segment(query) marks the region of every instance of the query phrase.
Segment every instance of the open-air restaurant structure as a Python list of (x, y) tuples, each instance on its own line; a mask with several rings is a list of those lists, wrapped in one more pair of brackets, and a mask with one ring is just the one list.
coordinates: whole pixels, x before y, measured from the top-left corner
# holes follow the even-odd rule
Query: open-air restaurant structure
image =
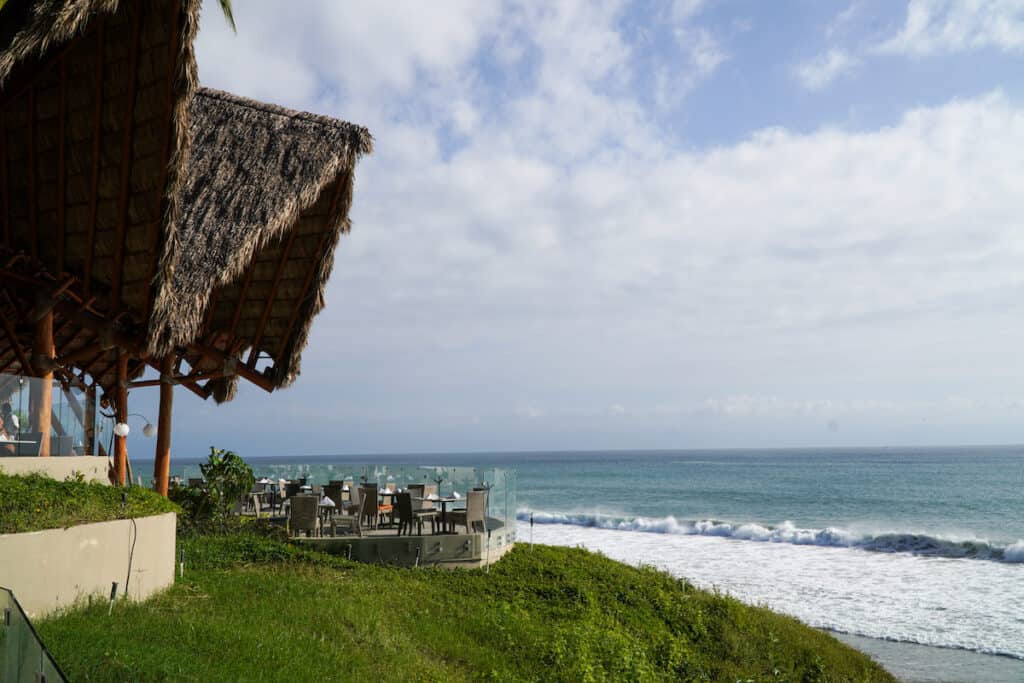
[[(514, 470), (489, 467), (331, 463), (306, 464), (297, 461), (254, 466), (256, 481), (252, 490), (236, 503), (237, 514), (259, 518), (286, 527), (297, 541), (361, 561), (406, 565), (482, 566), (498, 560), (515, 542), (516, 482)], [(182, 484), (203, 485), (198, 465), (183, 469)]]
[[(325, 305), (325, 291), (341, 236), (349, 231), (355, 166), (374, 146), (367, 128), (321, 115), (291, 110), (200, 86), (193, 45), (198, 26), (201, 0), (8, 0), (0, 3), (0, 421), (0, 471), (27, 472), (22, 459), (76, 456), (76, 471), (100, 469), (114, 486), (142, 480), (167, 496), (171, 470), (171, 425), (175, 387), (218, 403), (233, 399), (240, 379), (271, 393), (295, 382), (313, 321)], [(248, 505), (307, 532), (313, 544), (383, 537), (438, 539), (419, 551), (418, 561), (488, 557), (492, 543), (511, 544), (514, 512), (507, 510), (506, 478), (476, 470), (444, 481), (376, 480), (365, 471), (351, 478), (314, 475), (318, 494), (334, 503), (333, 514), (281, 489)], [(143, 431), (156, 436), (153, 475), (131, 470), (127, 446), (130, 392), (152, 387), (159, 389), (159, 414)], [(369, 559), (408, 555), (361, 542), (345, 552)], [(455, 553), (453, 538), (470, 545)], [(48, 467), (55, 477), (71, 470)]]

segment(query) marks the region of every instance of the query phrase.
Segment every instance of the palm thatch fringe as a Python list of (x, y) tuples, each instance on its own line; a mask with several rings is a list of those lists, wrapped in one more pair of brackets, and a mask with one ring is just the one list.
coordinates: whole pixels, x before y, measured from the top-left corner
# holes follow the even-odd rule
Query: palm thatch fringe
[(9, 46), (0, 53), (0, 86), (3, 86), (16, 66), (33, 58), (40, 59), (50, 50), (66, 42), (84, 30), (90, 20), (97, 13), (113, 14), (118, 8), (118, 0), (40, 0), (32, 9), (24, 25), (14, 37)]
[(153, 323), (160, 318), (157, 312), (173, 307), (170, 289), (163, 285), (172, 281), (180, 250), (180, 227), (182, 220), (182, 193), (186, 183), (191, 144), (189, 119), (191, 106), (198, 88), (198, 76), (193, 44), (198, 28), (201, 0), (184, 0), (180, 17), (179, 46), (179, 58), (173, 84), (173, 100), (171, 154), (168, 162), (164, 200), (164, 210), (158, 267), (150, 284), (150, 316), (147, 339), (147, 351), (155, 357), (162, 357), (170, 351), (175, 341), (173, 337), (159, 333), (168, 327)]
[[(285, 109), (218, 91), (200, 88), (193, 98), (189, 114), (191, 145), (186, 181), (181, 193), (182, 213), (178, 228), (179, 252), (171, 279), (160, 283), (151, 323), (150, 340), (157, 351), (191, 342), (201, 334), (212, 292), (237, 282), (252, 265), (257, 254), (275, 240), (279, 242), (289, 230), (297, 230), (301, 216), (335, 187), (338, 193), (323, 221), (326, 246), (314, 273), (312, 296), (297, 302), (300, 324), (285, 343), (271, 380), (276, 387), (288, 386), (299, 373), (299, 356), (306, 343), (312, 319), (324, 306), (324, 289), (333, 265), (333, 252), (341, 232), (348, 231), (355, 162), (372, 150), (372, 137), (366, 128), (323, 116)], [(214, 398), (228, 401), (234, 392), (233, 379), (211, 382)]]

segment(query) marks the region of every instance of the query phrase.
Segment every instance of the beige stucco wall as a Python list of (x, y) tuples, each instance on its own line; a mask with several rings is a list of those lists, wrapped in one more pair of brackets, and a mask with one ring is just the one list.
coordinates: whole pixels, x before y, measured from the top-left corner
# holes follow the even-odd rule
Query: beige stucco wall
[(109, 483), (107, 475), (107, 458), (100, 456), (67, 456), (55, 457), (0, 457), (0, 472), (11, 475), (39, 472), (57, 480), (63, 480), (72, 476), (77, 472), (82, 473), (86, 480), (105, 483)]
[[(0, 535), (0, 585), (10, 589), (31, 618), (37, 618), (55, 609), (73, 604), (77, 600), (91, 594), (108, 599), (112, 581), (117, 581), (119, 595), (124, 591), (130, 551), (134, 532), (130, 520), (118, 520), (36, 532)], [(173, 583), (175, 566), (176, 514), (166, 514), (136, 519), (137, 534), (127, 595), (132, 599), (143, 599)]]

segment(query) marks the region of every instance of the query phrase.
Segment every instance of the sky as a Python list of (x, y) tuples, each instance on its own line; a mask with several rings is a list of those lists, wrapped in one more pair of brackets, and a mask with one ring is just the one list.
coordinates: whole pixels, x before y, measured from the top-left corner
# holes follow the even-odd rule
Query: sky
[[(376, 148), (357, 168), (352, 233), (340, 242), (324, 311), (316, 320), (296, 384), (271, 395), (243, 382), (237, 400), (220, 406), (177, 392), (173, 454), (202, 455), (211, 444), (253, 456), (399, 452), (1024, 443), (1024, 83), (1024, 2), (1019, 0), (789, 1), (728, 0), (502, 2), (303, 2), (283, 11), (277, 1), (234, 2), (237, 35), (231, 32), (216, 2), (206, 1), (196, 45), (202, 85), (367, 125)], [(133, 391), (132, 408), (156, 418), (156, 389)], [(148, 457), (154, 445), (134, 431), (129, 442), (134, 457)]]

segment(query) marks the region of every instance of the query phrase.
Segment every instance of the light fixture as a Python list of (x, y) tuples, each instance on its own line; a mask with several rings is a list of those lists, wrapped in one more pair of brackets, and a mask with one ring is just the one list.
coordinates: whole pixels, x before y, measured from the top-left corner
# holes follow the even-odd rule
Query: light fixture
[[(131, 413), (127, 416), (136, 416), (146, 420), (146, 424), (142, 428), (143, 435), (150, 439), (156, 434), (157, 429), (144, 415), (137, 413)], [(130, 428), (127, 422), (119, 422), (114, 425), (114, 434), (119, 437), (126, 437), (130, 432)]]

